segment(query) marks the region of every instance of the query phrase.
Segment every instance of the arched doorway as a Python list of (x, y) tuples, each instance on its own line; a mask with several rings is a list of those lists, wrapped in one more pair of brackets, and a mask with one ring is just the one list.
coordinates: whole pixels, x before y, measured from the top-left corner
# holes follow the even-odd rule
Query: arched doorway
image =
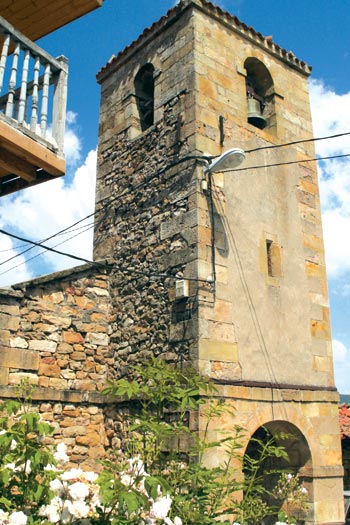
[[(269, 422), (257, 429), (251, 437), (246, 448), (243, 461), (243, 472), (247, 489), (254, 483), (257, 491), (254, 495), (253, 501), (261, 499), (262, 503), (275, 510), (272, 514), (261, 522), (265, 525), (271, 525), (278, 521), (278, 512), (285, 503), (282, 497), (276, 497), (277, 491), (276, 487), (282, 474), (293, 479), (297, 476), (305, 488), (310, 492), (311, 480), (307, 475), (311, 470), (312, 463), (311, 452), (305, 437), (296, 426), (291, 423), (282, 420)], [(296, 508), (298, 524), (305, 524), (305, 511)], [(243, 497), (249, 497), (248, 491)]]

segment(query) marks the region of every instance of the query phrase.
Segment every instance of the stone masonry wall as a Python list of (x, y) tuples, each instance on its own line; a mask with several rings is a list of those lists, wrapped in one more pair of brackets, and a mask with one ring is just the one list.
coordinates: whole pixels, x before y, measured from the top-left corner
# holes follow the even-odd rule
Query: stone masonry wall
[[(186, 105), (187, 93), (183, 92), (168, 101), (163, 108), (163, 118), (139, 137), (130, 141), (127, 130), (106, 138), (102, 133), (99, 146), (99, 167), (97, 189), (97, 218), (95, 232), (95, 258), (113, 257), (114, 267), (111, 276), (113, 321), (111, 327), (111, 343), (116, 360), (115, 375), (125, 375), (130, 364), (153, 355), (157, 356), (161, 354), (167, 359), (176, 362), (188, 361), (195, 334), (197, 306), (195, 296), (197, 283), (190, 281), (190, 299), (178, 302), (174, 301), (176, 279), (184, 275), (196, 279), (196, 271), (193, 262), (196, 257), (196, 229), (198, 218), (194, 204), (197, 192), (194, 161), (178, 164), (177, 160), (185, 156), (188, 147), (181, 128), (181, 116)], [(108, 99), (104, 104), (108, 106)]]
[(16, 386), (26, 377), (34, 387), (33, 398), (34, 406), (40, 413), (43, 419), (51, 423), (55, 428), (54, 436), (48, 442), (66, 442), (72, 462), (89, 466), (94, 465), (94, 460), (103, 456), (108, 443), (104, 415), (106, 400), (101, 392), (114, 365), (114, 357), (109, 346), (110, 306), (110, 295), (108, 277), (109, 268), (85, 266), (18, 285), (13, 288), (0, 290), (0, 398), (16, 397)]

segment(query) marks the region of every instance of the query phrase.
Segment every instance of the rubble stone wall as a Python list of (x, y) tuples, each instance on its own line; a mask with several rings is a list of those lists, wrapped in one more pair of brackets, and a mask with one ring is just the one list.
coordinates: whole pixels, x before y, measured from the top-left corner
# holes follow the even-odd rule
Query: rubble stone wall
[(63, 442), (67, 444), (72, 462), (89, 465), (97, 458), (102, 457), (108, 444), (104, 412), (107, 400), (101, 393), (114, 365), (114, 357), (109, 345), (110, 331), (110, 287), (108, 277), (109, 267), (86, 266), (40, 278), (0, 291), (0, 399), (17, 397), (17, 387), (26, 378), (33, 387), (33, 404), (43, 418), (55, 427), (54, 435), (48, 442)]

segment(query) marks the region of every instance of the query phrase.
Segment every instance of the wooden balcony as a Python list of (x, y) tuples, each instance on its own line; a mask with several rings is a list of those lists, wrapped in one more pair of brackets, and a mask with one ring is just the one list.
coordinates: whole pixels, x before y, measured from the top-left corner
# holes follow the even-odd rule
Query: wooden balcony
[(102, 6), (104, 0), (0, 0), (0, 14), (19, 31), (32, 41), (34, 41), (48, 34)]
[(13, 27), (4, 18), (0, 17), (0, 47), (1, 51), (0, 68), (0, 195), (5, 195), (23, 188), (49, 180), (65, 173), (65, 163), (63, 152), (66, 110), (68, 68), (66, 59), (62, 57), (55, 59)]

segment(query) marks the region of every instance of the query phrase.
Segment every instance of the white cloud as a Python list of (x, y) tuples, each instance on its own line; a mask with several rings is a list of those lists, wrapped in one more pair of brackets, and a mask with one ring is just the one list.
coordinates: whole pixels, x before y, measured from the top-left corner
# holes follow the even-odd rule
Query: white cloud
[[(37, 241), (41, 241), (76, 222), (93, 212), (95, 195), (96, 160), (97, 156), (96, 151), (92, 149), (72, 175), (56, 179), (19, 192), (0, 200), (0, 223), (2, 228), (25, 238)], [(27, 253), (5, 264), (0, 267), (0, 285), (5, 285), (26, 280), (35, 274), (46, 273), (71, 267), (81, 263), (70, 258), (47, 252), (42, 256), (35, 258), (35, 266), (30, 266), (23, 264), (24, 260), (37, 254), (43, 249), (35, 248)], [(56, 249), (90, 260), (92, 256), (92, 243), (93, 231), (91, 227), (84, 233), (82, 227), (90, 227), (94, 217), (77, 225), (71, 233), (58, 236), (45, 243), (49, 246), (54, 247), (59, 244)], [(68, 169), (80, 160), (81, 142), (73, 129), (68, 127), (66, 135), (66, 158)], [(26, 249), (21, 241), (13, 240), (1, 234), (0, 239), (0, 263), (13, 255)], [(74, 123), (77, 117), (72, 114), (68, 117), (70, 122)], [(5, 270), (17, 266), (12, 271), (1, 275)], [(61, 244), (65, 240), (73, 236), (71, 240)]]
[[(349, 176), (350, 166), (350, 158), (319, 162), (320, 190), (323, 213), (323, 223), (328, 275), (332, 279), (339, 279), (350, 273), (350, 180)], [(313, 80), (310, 84), (310, 95), (315, 137), (327, 136), (350, 131), (350, 92), (345, 94), (337, 94), (333, 89), (328, 87), (320, 80)], [(317, 153), (320, 157), (350, 153), (350, 135), (333, 139), (319, 141), (315, 143)]]
[(81, 159), (81, 154), (82, 146), (80, 138), (77, 131), (77, 120), (78, 114), (72, 111), (67, 111), (66, 120), (66, 127), (64, 141), (64, 151), (66, 162), (68, 166), (76, 166)]
[(70, 125), (76, 123), (77, 121), (78, 114), (70, 110), (68, 110), (66, 116), (66, 124)]
[[(25, 260), (24, 256), (16, 257), (16, 258), (4, 265), (0, 266), (0, 286), (6, 286), (9, 282), (8, 273), (5, 273), (8, 268), (16, 266), (16, 267), (13, 271), (13, 276), (15, 273), (17, 282), (25, 281), (32, 277), (25, 264), (23, 264)], [(14, 243), (19, 242), (14, 241), (10, 238), (5, 236), (1, 236), (0, 249), (0, 262), (11, 259), (11, 258), (16, 256), (17, 252), (14, 248)], [(25, 249), (25, 246), (22, 247)]]
[(350, 349), (344, 345), (345, 344), (335, 338), (332, 343), (333, 347), (333, 352), (335, 375), (335, 380), (338, 389), (340, 393), (345, 394), (349, 394), (350, 388)]
[(76, 165), (80, 161), (81, 157), (81, 148), (82, 150), (81, 142), (78, 136), (72, 129), (68, 129), (65, 134), (64, 152), (67, 164), (70, 165)]

